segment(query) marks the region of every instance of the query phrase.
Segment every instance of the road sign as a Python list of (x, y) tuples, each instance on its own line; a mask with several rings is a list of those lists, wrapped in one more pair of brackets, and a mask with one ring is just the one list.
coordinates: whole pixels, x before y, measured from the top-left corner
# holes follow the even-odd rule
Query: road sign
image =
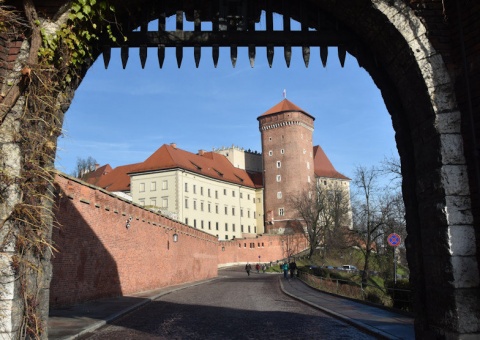
[(397, 233), (393, 233), (389, 235), (387, 239), (389, 245), (395, 247), (399, 246), (401, 242), (401, 238), (400, 235), (396, 234)]

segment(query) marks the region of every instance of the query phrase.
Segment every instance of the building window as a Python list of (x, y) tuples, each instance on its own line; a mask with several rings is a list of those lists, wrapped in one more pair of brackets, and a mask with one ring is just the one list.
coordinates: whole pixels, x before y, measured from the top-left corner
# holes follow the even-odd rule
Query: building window
[(282, 192), (280, 191), (278, 192), (277, 193), (277, 199), (281, 199), (282, 197)]
[(219, 212), (219, 207), (217, 204), (215, 207), (215, 213), (218, 214)]
[(200, 187), (200, 195), (204, 196), (203, 195), (203, 187)]
[(232, 207), (232, 216), (235, 216), (235, 207)]
[(208, 230), (211, 230), (211, 221), (209, 221), (208, 224)]
[(279, 208), (278, 213), (279, 216), (284, 216), (284, 208)]
[(193, 193), (196, 194), (196, 185), (193, 185)]
[(164, 198), (166, 197), (162, 198), (162, 208), (167, 209), (168, 207), (168, 198)]
[(310, 169), (310, 164), (311, 163), (307, 162), (307, 169)]
[(276, 167), (279, 168), (281, 168), (281, 161), (277, 161), (276, 163)]
[(249, 224), (248, 227), (248, 233), (251, 233), (251, 228)]
[[(257, 227), (254, 227), (254, 233), (257, 233)], [(262, 245), (263, 247), (263, 242)]]
[(235, 197), (235, 191), (232, 190), (232, 197)]
[(201, 220), (201, 229), (204, 229), (204, 222), (205, 221)]
[(228, 231), (228, 223), (225, 223), (225, 231)]
[(215, 190), (215, 198), (218, 199), (218, 192), (219, 191)]
[(156, 182), (154, 181), (152, 182), (151, 183), (150, 190), (152, 191), (156, 191)]
[(139, 203), (141, 206), (145, 206), (145, 199), (139, 199)]
[(184, 206), (187, 210), (188, 208), (188, 198), (185, 198), (185, 204), (184, 205), (186, 206)]
[(185, 192), (188, 192), (188, 183), (185, 183)]
[(240, 208), (240, 217), (243, 217), (243, 208)]
[(269, 141), (273, 140), (272, 139), (272, 137), (269, 137)]
[(271, 150), (269, 150), (268, 155), (271, 156), (273, 155), (273, 151)]
[[(216, 230), (219, 230), (219, 224), (220, 223), (216, 222)], [(217, 236), (218, 236), (218, 235), (217, 234)]]
[(225, 215), (228, 215), (228, 208), (226, 205), (224, 208)]
[(281, 181), (281, 175), (277, 175), (276, 177), (276, 181), (279, 182)]
[(225, 235), (225, 240), (228, 240), (228, 235)]
[(211, 197), (211, 191), (209, 187), (207, 190), (207, 193), (208, 197)]
[(203, 200), (200, 204), (200, 210), (203, 211), (204, 211), (204, 204)]
[(244, 227), (245, 226), (241, 225), (241, 230), (242, 234), (244, 231)]
[(197, 228), (196, 221), (196, 219), (194, 219), (194, 226), (193, 224), (194, 228)]
[(280, 150), (281, 154), (284, 154), (285, 150), (284, 152), (284, 149), (282, 149)]
[(258, 198), (257, 203), (261, 203), (261, 198)]
[(197, 208), (197, 202), (194, 198), (193, 203), (193, 209), (196, 210)]
[(140, 187), (139, 190), (140, 192), (144, 192), (145, 190), (145, 183), (140, 183)]
[(185, 224), (188, 225), (188, 218), (185, 218)]
[(327, 181), (324, 181), (324, 185), (327, 185)]
[(250, 194), (248, 194), (247, 197), (248, 200), (250, 200)]
[(247, 217), (250, 218), (250, 210), (248, 210), (247, 213)]
[(150, 205), (154, 207), (156, 207), (156, 198), (151, 198), (150, 201)]
[(235, 228), (235, 224), (232, 224), (232, 231), (235, 232), (236, 231)]
[(243, 194), (244, 193), (240, 192), (240, 198), (243, 199)]
[(208, 203), (208, 211), (210, 214), (211, 210), (211, 203)]
[(224, 190), (224, 194), (226, 197), (227, 193), (227, 190), (225, 188)]

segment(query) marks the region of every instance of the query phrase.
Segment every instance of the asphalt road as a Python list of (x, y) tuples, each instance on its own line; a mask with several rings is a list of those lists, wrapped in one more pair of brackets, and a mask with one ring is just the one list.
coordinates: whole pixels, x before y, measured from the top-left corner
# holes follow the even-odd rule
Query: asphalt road
[(211, 282), (170, 293), (98, 330), (93, 334), (86, 335), (81, 339), (233, 339), (269, 339), (374, 339), (373, 337), (361, 332), (355, 328), (285, 295), (281, 292), (278, 282), (278, 275), (252, 273), (249, 277), (241, 268), (219, 271), (220, 279)]

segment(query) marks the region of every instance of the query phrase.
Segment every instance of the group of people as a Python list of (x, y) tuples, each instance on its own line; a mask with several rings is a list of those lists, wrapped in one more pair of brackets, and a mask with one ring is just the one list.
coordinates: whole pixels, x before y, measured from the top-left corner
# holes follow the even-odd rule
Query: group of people
[[(294, 259), (289, 263), (286, 261), (284, 264), (280, 263), (280, 267), (281, 271), (283, 271), (285, 280), (286, 279), (288, 279), (288, 273), (290, 273), (290, 278), (294, 278), (296, 276), (297, 272), (297, 266), (295, 261)], [(258, 263), (254, 266), (258, 274), (261, 268), (264, 273), (265, 273), (266, 267), (265, 263), (261, 265)], [(246, 270), (248, 276), (250, 276), (250, 273), (252, 269), (251, 263), (247, 263), (245, 266), (245, 272)]]
[(292, 260), (290, 263), (286, 262), (282, 264), (280, 264), (280, 269), (283, 270), (285, 280), (286, 279), (288, 279), (288, 274), (290, 271), (290, 278), (295, 278), (297, 266), (295, 260)]
[[(260, 265), (258, 262), (255, 266), (255, 268), (258, 274), (260, 271), (261, 268), (264, 274), (266, 270), (266, 265), (264, 264)], [(250, 272), (252, 269), (251, 264), (249, 263), (247, 263), (245, 267), (245, 271), (246, 271), (248, 276), (250, 276)]]

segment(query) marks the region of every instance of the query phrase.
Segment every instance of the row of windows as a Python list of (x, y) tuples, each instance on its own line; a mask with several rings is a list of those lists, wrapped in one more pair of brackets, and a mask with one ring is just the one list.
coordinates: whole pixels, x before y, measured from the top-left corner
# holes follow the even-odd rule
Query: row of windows
[[(209, 221), (205, 222), (204, 220), (200, 220), (198, 226), (197, 223), (197, 219), (193, 219), (193, 227), (203, 229), (212, 230), (212, 226), (213, 227), (218, 231), (220, 227), (219, 222), (215, 222), (215, 225), (213, 226), (211, 221)], [(255, 234), (257, 232), (257, 228), (255, 226), (252, 228), (249, 224), (245, 229), (243, 224), (240, 227), (240, 232), (242, 233), (246, 232), (251, 233), (252, 229)], [(224, 227), (224, 231), (229, 231), (229, 224), (225, 222)], [(231, 232), (236, 232), (236, 225), (232, 223), (231, 228)], [(189, 225), (189, 219), (185, 217), (185, 224)]]
[[(251, 248), (255, 248), (255, 244), (256, 243), (252, 242), (250, 244), (249, 242), (249, 247)], [(264, 243), (262, 242), (263, 243), (259, 243), (261, 242), (257, 243), (258, 247), (264, 247)], [(247, 243), (244, 243), (244, 248), (248, 247), (247, 246)], [(242, 246), (242, 244), (241, 243), (238, 244), (239, 246), (240, 249)]]
[[(157, 189), (157, 183), (156, 181), (152, 181), (151, 183), (150, 181), (150, 191), (156, 191)], [(164, 190), (168, 190), (168, 182), (167, 180), (163, 180), (161, 189)], [(143, 183), (143, 182), (139, 184), (139, 192), (145, 192), (146, 188), (145, 183)]]
[[(189, 204), (189, 198), (185, 198), (184, 205), (184, 209), (189, 209), (190, 205)], [(204, 206), (205, 208), (205, 204), (202, 200), (199, 205), (199, 210), (201, 211), (205, 211)], [(212, 205), (209, 201), (207, 204), (207, 212), (211, 213), (212, 211)], [(193, 210), (197, 210), (198, 206), (198, 201), (194, 199), (193, 202)], [(229, 210), (229, 206), (224, 206), (224, 215), (228, 215)], [(236, 207), (231, 207), (231, 215), (234, 216), (236, 215)], [(215, 203), (215, 213), (219, 215), (219, 205)], [(244, 209), (240, 207), (240, 217), (244, 217)], [(251, 214), (251, 212), (249, 208), (247, 211), (247, 217), (250, 218)], [(254, 211), (253, 216), (255, 216), (255, 212)]]
[[(192, 190), (193, 194), (197, 194), (197, 186), (198, 185), (194, 184), (192, 186)], [(184, 183), (184, 190), (185, 192), (189, 192), (189, 183)], [(214, 189), (214, 193), (215, 199), (219, 199), (219, 191)], [(210, 188), (207, 188), (207, 195), (208, 197), (212, 197), (211, 195), (212, 191)], [(204, 194), (204, 188), (200, 186), (199, 194), (203, 196)], [(223, 189), (223, 196), (227, 196), (228, 191), (227, 189)], [(236, 197), (236, 191), (232, 189), (232, 197)], [(241, 192), (240, 191), (239, 195), (242, 200), (243, 198), (243, 193)], [(247, 199), (250, 200), (250, 194), (247, 194)], [(255, 202), (255, 198), (253, 198), (253, 202)]]

